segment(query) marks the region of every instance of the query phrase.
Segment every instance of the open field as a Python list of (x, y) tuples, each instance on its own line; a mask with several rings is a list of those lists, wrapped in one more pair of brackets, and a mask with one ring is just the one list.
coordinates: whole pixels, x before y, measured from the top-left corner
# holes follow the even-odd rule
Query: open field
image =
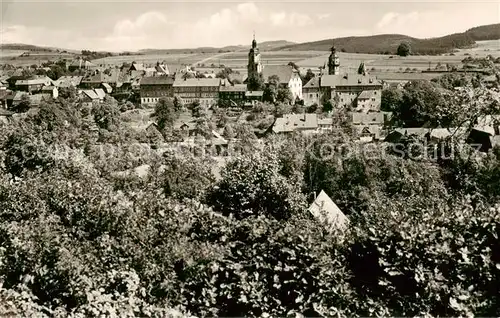
[(157, 62), (165, 61), (168, 64), (191, 64), (209, 57), (216, 55), (216, 53), (201, 53), (185, 54), (181, 53), (179, 54), (148, 54), (140, 55), (118, 56), (114, 56), (98, 59), (92, 61), (93, 63), (98, 65), (121, 66), (125, 62), (129, 63), (133, 61), (139, 63), (150, 64), (154, 64)]
[[(29, 52), (17, 50), (0, 50), (0, 64), (10, 64), (18, 67), (22, 67), (29, 66), (34, 64), (38, 65), (44, 62), (51, 61), (56, 61), (61, 59), (65, 59), (72, 60), (75, 55), (70, 53), (48, 52), (44, 51), (36, 52)], [(26, 55), (22, 56), (24, 52)]]

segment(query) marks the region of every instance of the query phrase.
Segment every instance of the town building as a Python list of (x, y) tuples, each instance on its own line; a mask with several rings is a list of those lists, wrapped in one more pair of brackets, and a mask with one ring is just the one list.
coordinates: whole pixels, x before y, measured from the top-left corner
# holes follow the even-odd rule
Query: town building
[(340, 73), (340, 60), (338, 55), (336, 51), (335, 45), (332, 45), (331, 52), (331, 53), (328, 60), (328, 75), (339, 75)]
[(215, 79), (199, 78), (176, 78), (173, 84), (174, 95), (182, 99), (185, 104), (189, 104), (195, 102), (197, 99), (201, 105), (209, 107), (217, 104), (219, 93), (220, 79), (216, 78)]
[(49, 95), (53, 98), (55, 99), (58, 98), (58, 88), (55, 86), (44, 86), (40, 91), (40, 93), (44, 94), (48, 94)]
[(305, 134), (322, 133), (328, 132), (333, 130), (333, 122), (331, 118), (318, 118), (318, 114), (287, 114), (280, 118), (277, 118), (271, 128), (272, 132), (277, 134), (284, 133), (300, 132)]
[(89, 61), (84, 60), (81, 58), (77, 59), (76, 59), (69, 63), (67, 66), (68, 71), (73, 72), (77, 70), (85, 70), (87, 71), (95, 68), (96, 66), (92, 63)]
[(364, 112), (375, 111), (380, 111), (382, 88), (382, 83), (373, 76), (357, 74), (344, 74), (342, 75), (326, 75), (312, 78), (304, 87), (304, 102), (305, 106), (310, 106), (314, 104), (320, 105), (327, 100), (336, 100), (337, 106)]
[(262, 75), (263, 75), (265, 84), (268, 85), (269, 83), (269, 77), (274, 76), (278, 76), (279, 80), (279, 84), (280, 88), (289, 89), (292, 94), (294, 103), (296, 99), (297, 100), (302, 100), (302, 81), (299, 73), (296, 69), (289, 65), (267, 65), (263, 68)]
[(219, 101), (225, 101), (229, 102), (231, 106), (238, 106), (245, 102), (246, 96), (247, 88), (245, 84), (238, 84), (232, 85), (228, 80), (222, 80), (221, 85), (219, 89)]
[(250, 78), (255, 78), (259, 77), (262, 73), (263, 69), (261, 61), (261, 56), (259, 48), (257, 47), (257, 43), (255, 39), (255, 33), (254, 35), (251, 48), (249, 51), (248, 58), (247, 73), (247, 77)]
[(312, 215), (314, 217), (328, 229), (326, 230), (345, 230), (349, 224), (349, 220), (346, 216), (327, 194), (322, 190), (311, 205), (308, 210)]
[[(331, 53), (328, 60), (328, 75), (321, 74), (314, 77), (305, 84), (302, 89), (302, 94), (305, 106), (320, 105), (329, 100), (332, 100), (336, 106), (366, 113), (375, 111), (376, 112), (380, 111), (382, 90), (383, 86), (381, 81), (362, 70), (362, 74), (354, 73), (352, 74), (348, 73), (340, 74), (340, 61), (336, 51), (335, 46), (332, 46)], [(364, 68), (364, 63), (360, 67)]]
[(46, 76), (41, 76), (43, 77), (37, 77), (29, 79), (21, 79), (16, 81), (15, 84), (17, 90), (31, 93), (40, 91), (44, 86), (50, 86), (53, 84), (51, 79), (50, 78)]
[(83, 78), (83, 76), (61, 76), (60, 78), (54, 81), (53, 82), (54, 86), (61, 88), (78, 87), (80, 84)]
[(106, 95), (106, 94), (103, 89), (99, 88), (95, 89), (83, 90), (81, 92), (81, 101), (84, 103), (99, 103), (103, 101)]
[(173, 77), (167, 76), (156, 76), (152, 77), (145, 77), (141, 79), (140, 84), (140, 91), (141, 105), (148, 106), (154, 106), (161, 98), (174, 97), (174, 91), (173, 87), (174, 81)]

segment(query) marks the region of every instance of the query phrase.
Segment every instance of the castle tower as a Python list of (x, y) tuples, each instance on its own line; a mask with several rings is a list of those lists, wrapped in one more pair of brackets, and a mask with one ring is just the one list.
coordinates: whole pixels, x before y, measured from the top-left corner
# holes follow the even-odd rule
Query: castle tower
[(332, 44), (331, 53), (329, 57), (328, 64), (328, 74), (331, 75), (336, 75), (340, 74), (340, 63), (339, 58), (336, 52), (336, 49), (334, 44)]
[(247, 68), (248, 74), (248, 78), (257, 78), (262, 72), (261, 55), (255, 39), (255, 34), (254, 34), (252, 43), (252, 47), (249, 51), (248, 60), (248, 64)]

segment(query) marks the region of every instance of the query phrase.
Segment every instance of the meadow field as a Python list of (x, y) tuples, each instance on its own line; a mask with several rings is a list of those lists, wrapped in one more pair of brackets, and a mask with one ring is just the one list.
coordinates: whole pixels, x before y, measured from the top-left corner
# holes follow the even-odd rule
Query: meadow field
[(13, 65), (17, 67), (24, 67), (29, 66), (34, 64), (39, 65), (42, 63), (49, 61), (57, 61), (61, 59), (66, 59), (71, 60), (75, 58), (75, 54), (70, 53), (52, 52), (29, 52), (24, 56), (22, 56), (25, 51), (19, 50), (6, 50), (2, 49), (0, 52), (0, 64), (9, 64)]

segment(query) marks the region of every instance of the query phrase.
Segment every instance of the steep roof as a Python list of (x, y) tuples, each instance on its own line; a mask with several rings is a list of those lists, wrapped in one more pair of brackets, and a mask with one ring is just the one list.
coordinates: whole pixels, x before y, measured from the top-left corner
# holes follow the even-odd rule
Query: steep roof
[(263, 69), (262, 73), (265, 83), (268, 83), (269, 76), (276, 75), (278, 76), (280, 80), (280, 84), (288, 84), (293, 74), (297, 72), (292, 66), (284, 65), (266, 65)]
[(235, 84), (234, 86), (230, 85), (228, 85), (220, 86), (220, 91), (223, 92), (246, 92), (247, 87), (246, 86), (245, 84)]
[(167, 74), (165, 75), (169, 75), (169, 69), (167, 65), (165, 64), (157, 64), (155, 68), (157, 72)]
[(102, 83), (103, 86), (109, 94), (110, 93), (112, 92), (112, 87), (107, 83)]
[(248, 97), (262, 97), (264, 92), (262, 91), (246, 91), (245, 96)]
[(170, 85), (174, 84), (174, 80), (173, 77), (167, 76), (153, 76), (151, 77), (143, 77), (140, 81), (140, 85)]
[(46, 86), (41, 89), (43, 91), (49, 92), (52, 93), (53, 89), (54, 91), (55, 86), (51, 86), (53, 85), (49, 86)]
[(78, 86), (81, 82), (83, 78), (83, 76), (61, 76), (60, 78), (55, 81), (54, 80), (54, 85), (58, 87), (63, 87)]
[(319, 77), (313, 77), (302, 87), (305, 88), (319, 88), (320, 86), (319, 81), (320, 83)]
[(133, 63), (131, 66), (131, 70), (144, 71), (145, 69), (144, 65), (141, 63)]
[(381, 81), (377, 80), (375, 77), (366, 75), (354, 74), (339, 74), (337, 75), (323, 75), (321, 78), (321, 87), (328, 87), (351, 86), (380, 86), (382, 85)]
[(100, 99), (105, 99), (103, 98), (107, 95), (106, 94), (103, 89), (99, 88), (98, 89), (94, 89), (95, 93), (98, 97)]
[(212, 78), (202, 78), (204, 79), (196, 78), (183, 79), (181, 78), (176, 78), (173, 85), (175, 87), (218, 87), (220, 83), (220, 79), (218, 78), (210, 79)]
[(287, 114), (281, 118), (277, 118), (272, 128), (273, 132), (280, 133), (291, 132), (295, 130), (316, 129), (318, 126), (318, 120), (316, 114)]
[(330, 228), (334, 229), (345, 229), (349, 222), (348, 218), (345, 215), (327, 194), (322, 190), (308, 209), (311, 214), (321, 222), (325, 224)]
[(28, 79), (22, 80), (24, 79), (17, 80), (15, 84), (18, 85), (48, 85), (52, 84), (52, 80), (46, 76), (42, 77), (30, 79)]
[(360, 99), (370, 99), (375, 95), (373, 91), (363, 90), (365, 91), (363, 91), (359, 94), (357, 98)]
[(99, 99), (99, 97), (95, 91), (93, 90), (83, 90), (82, 93), (83, 93), (89, 97), (89, 98), (93, 100), (98, 99)]
[(352, 112), (351, 114), (352, 118), (352, 123), (355, 124), (383, 124), (384, 122), (384, 114), (380, 112), (360, 113), (356, 112)]

